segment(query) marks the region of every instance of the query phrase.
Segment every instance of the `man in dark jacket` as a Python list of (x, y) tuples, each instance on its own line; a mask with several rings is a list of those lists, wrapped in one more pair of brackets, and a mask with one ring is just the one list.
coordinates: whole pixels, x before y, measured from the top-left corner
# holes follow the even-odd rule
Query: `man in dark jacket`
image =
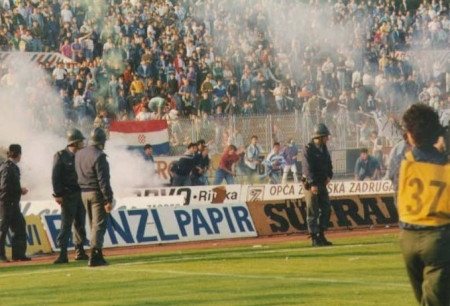
[(12, 259), (15, 261), (27, 261), (32, 260), (26, 254), (27, 243), (26, 238), (26, 222), (20, 210), (20, 202), (21, 196), (27, 194), (28, 190), (22, 187), (20, 181), (20, 170), (16, 164), (20, 162), (22, 154), (21, 146), (17, 144), (11, 144), (7, 153), (8, 159), (0, 165), (0, 262), (8, 262), (5, 251), (5, 241), (9, 229), (11, 229), (12, 235), (11, 239), (12, 253)]
[(103, 258), (102, 250), (108, 215), (112, 209), (113, 197), (113, 192), (110, 183), (110, 176), (109, 165), (104, 150), (106, 139), (106, 133), (102, 128), (97, 128), (92, 131), (90, 139), (91, 144), (77, 152), (75, 159), (75, 166), (78, 178), (78, 183), (82, 192), (82, 199), (88, 215), (91, 231), (91, 237), (90, 241), (91, 251), (91, 256), (88, 265), (92, 267), (105, 265), (109, 264)]
[(53, 196), (55, 200), (61, 207), (61, 230), (57, 238), (57, 242), (60, 248), (60, 252), (59, 257), (53, 262), (56, 264), (68, 263), (67, 250), (69, 239), (72, 233), (72, 224), (74, 229), (74, 240), (76, 254), (74, 260), (87, 260), (89, 259), (84, 250), (83, 245), (86, 240), (85, 219), (86, 211), (81, 196), (81, 190), (78, 184), (77, 175), (75, 168), (75, 153), (84, 146), (83, 140), (85, 139), (82, 133), (76, 129), (70, 129), (67, 133), (67, 145), (65, 149), (57, 152), (54, 156), (52, 175)]
[(195, 163), (195, 166), (192, 171), (191, 178), (191, 185), (193, 186), (208, 185), (207, 172), (210, 166), (210, 159), (208, 155), (209, 151), (208, 146), (203, 139), (202, 139), (197, 142), (198, 150), (195, 155), (194, 159)]
[(178, 161), (173, 164), (171, 168), (172, 182), (172, 186), (187, 186), (191, 185), (190, 176), (195, 166), (195, 160), (194, 158), (197, 151), (197, 143), (190, 143), (187, 150), (181, 157)]
[(326, 145), (330, 133), (328, 129), (324, 124), (320, 123), (314, 129), (314, 133), (311, 142), (306, 145), (303, 154), (304, 154), (302, 162), (303, 176), (302, 180), (305, 187), (305, 198), (307, 206), (307, 222), (308, 230), (312, 238), (312, 246), (324, 246), (333, 244), (324, 237), (324, 232), (328, 227), (331, 211), (331, 206), (327, 186), (333, 176), (333, 172), (331, 158)]

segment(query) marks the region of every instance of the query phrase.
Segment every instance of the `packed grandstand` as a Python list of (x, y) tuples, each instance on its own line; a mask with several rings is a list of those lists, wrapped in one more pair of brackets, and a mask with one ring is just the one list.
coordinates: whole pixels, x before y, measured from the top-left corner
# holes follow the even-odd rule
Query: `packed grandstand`
[[(2, 99), (22, 101), (20, 109), (12, 110), (11, 106), (3, 105), (5, 118), (24, 117), (33, 131), (51, 130), (62, 136), (69, 127), (79, 127), (86, 133), (98, 126), (109, 129), (113, 122), (148, 121), (163, 120), (167, 122), (169, 150), (163, 151), (164, 155), (181, 155), (190, 142), (205, 138), (211, 154), (221, 154), (226, 146), (233, 144), (240, 148), (247, 146), (252, 135), (258, 135), (264, 152), (270, 152), (273, 142), (279, 142), (284, 146), (291, 137), (300, 148), (309, 141), (314, 124), (324, 122), (332, 133), (329, 145), (333, 151), (367, 147), (372, 151), (377, 145), (388, 149), (403, 136), (397, 121), (405, 108), (415, 101), (427, 103), (440, 112), (446, 126), (450, 78), (448, 60), (449, 7), (444, 2), (342, 1), (305, 3), (294, 1), (235, 0), (99, 1), (5, 1), (1, 2), (0, 52)], [(37, 64), (39, 72), (31, 72)]]

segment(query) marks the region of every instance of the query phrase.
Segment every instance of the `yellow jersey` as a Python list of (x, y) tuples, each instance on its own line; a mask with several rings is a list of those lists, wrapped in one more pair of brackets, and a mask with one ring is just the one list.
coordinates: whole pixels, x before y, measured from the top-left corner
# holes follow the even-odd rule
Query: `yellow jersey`
[(442, 165), (419, 162), (415, 161), (411, 151), (406, 154), (406, 159), (402, 161), (400, 169), (398, 199), (398, 211), (400, 221), (414, 225), (429, 226), (441, 226), (450, 224), (450, 164)]

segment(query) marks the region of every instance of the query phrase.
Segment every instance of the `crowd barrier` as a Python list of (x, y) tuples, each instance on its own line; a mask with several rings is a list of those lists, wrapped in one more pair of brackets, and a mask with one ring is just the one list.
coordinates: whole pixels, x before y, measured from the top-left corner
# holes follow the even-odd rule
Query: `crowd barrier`
[[(150, 244), (160, 244), (181, 242), (279, 235), (306, 232), (306, 206), (303, 196), (303, 185), (290, 183), (283, 185), (233, 185), (178, 187), (157, 187), (128, 190), (129, 196), (117, 199), (114, 209), (108, 221), (104, 247), (119, 247)], [(392, 185), (390, 181), (332, 181), (328, 186), (332, 207), (332, 214), (329, 226), (331, 230), (338, 230), (374, 226), (383, 226), (397, 224), (398, 216), (394, 203)], [(48, 201), (30, 201), (21, 203), (22, 211), (26, 217), (29, 253), (46, 253), (59, 250), (56, 241), (61, 224), (60, 207), (52, 200)], [(7, 248), (9, 249), (9, 238)]]

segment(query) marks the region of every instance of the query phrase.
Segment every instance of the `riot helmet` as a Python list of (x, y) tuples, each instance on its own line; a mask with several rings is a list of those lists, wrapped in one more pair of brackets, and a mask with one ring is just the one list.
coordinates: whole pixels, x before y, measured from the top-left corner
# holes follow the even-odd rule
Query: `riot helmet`
[(81, 141), (83, 141), (85, 138), (81, 132), (77, 129), (74, 128), (67, 131), (67, 145), (69, 146)]
[(326, 125), (322, 123), (318, 123), (314, 128), (314, 129), (312, 137), (313, 139), (322, 137), (331, 135), (329, 130), (326, 126)]
[(97, 127), (99, 128), (96, 128), (92, 131), (90, 136), (90, 140), (93, 145), (100, 145), (105, 143), (107, 138), (106, 131), (105, 133), (104, 129)]

